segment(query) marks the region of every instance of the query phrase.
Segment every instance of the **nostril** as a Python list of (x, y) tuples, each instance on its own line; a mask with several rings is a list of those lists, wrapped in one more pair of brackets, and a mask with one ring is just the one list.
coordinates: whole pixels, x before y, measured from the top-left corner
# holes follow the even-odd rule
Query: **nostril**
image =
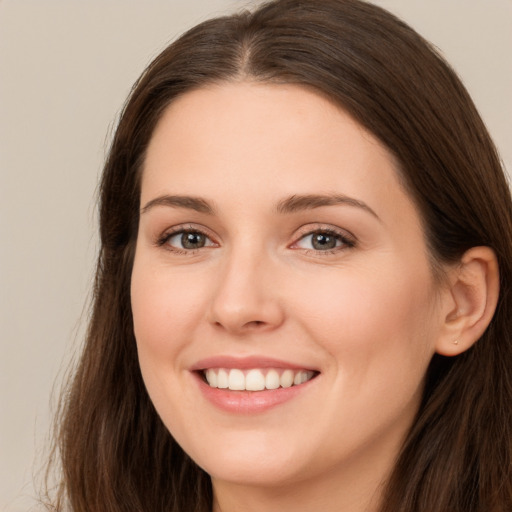
[(266, 324), (262, 321), (251, 321), (246, 324), (248, 326), (253, 326), (255, 327)]

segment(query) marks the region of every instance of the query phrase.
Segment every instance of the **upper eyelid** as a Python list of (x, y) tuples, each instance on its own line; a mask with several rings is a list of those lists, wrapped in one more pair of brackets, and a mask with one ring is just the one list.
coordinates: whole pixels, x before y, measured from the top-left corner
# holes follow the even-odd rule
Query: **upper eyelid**
[(183, 224), (179, 224), (166, 229), (163, 231), (162, 236), (169, 235), (174, 235), (183, 232), (198, 232), (207, 236), (213, 236), (210, 229), (200, 225), (195, 225), (191, 223), (185, 223)]
[(197, 232), (209, 238), (212, 242), (217, 243), (216, 238), (211, 232), (210, 230), (205, 227), (201, 226), (193, 225), (189, 223), (185, 223), (174, 226), (165, 230), (157, 237), (156, 242), (160, 245), (164, 243), (174, 236), (175, 236), (181, 233), (192, 232)]
[(297, 240), (305, 236), (319, 232), (325, 232), (334, 234), (344, 238), (348, 238), (355, 242), (357, 239), (355, 235), (349, 231), (345, 229), (335, 226), (327, 224), (319, 223), (308, 223), (295, 230), (294, 238)]

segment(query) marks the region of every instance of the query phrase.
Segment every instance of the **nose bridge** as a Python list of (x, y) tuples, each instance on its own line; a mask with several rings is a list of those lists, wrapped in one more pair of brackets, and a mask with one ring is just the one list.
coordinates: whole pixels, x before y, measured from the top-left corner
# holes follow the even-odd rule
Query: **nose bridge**
[(217, 285), (211, 302), (211, 321), (231, 332), (240, 332), (256, 328), (270, 328), (278, 326), (283, 321), (283, 313), (275, 284), (276, 264), (270, 254), (260, 244), (249, 241), (235, 244), (228, 250), (217, 279)]

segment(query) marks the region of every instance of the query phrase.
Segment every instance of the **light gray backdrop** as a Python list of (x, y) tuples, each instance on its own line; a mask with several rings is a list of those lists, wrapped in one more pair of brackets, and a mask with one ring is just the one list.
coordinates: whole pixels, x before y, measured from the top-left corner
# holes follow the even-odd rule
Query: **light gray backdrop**
[[(180, 32), (207, 17), (249, 4), (246, 0), (173, 0), (161, 1), (92, 0), (81, 2), (66, 0), (0, 0), (0, 319), (1, 323), (0, 382), (0, 511), (13, 512), (29, 510), (34, 493), (32, 476), (39, 473), (47, 444), (52, 388), (81, 341), (86, 315), (82, 313), (90, 286), (96, 249), (95, 188), (110, 130), (132, 83), (152, 57)], [(495, 139), (509, 172), (512, 168), (512, 0), (374, 0), (402, 17), (440, 48), (462, 76)]]

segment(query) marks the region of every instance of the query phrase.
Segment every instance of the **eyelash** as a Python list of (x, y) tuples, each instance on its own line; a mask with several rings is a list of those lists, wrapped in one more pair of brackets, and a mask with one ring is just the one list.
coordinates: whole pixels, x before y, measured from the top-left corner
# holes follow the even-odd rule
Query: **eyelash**
[(303, 248), (302, 250), (308, 255), (323, 256), (327, 256), (339, 253), (341, 251), (342, 251), (356, 247), (356, 240), (354, 236), (344, 231), (334, 229), (331, 227), (323, 227), (319, 226), (313, 229), (308, 228), (302, 233), (301, 233), (297, 239), (292, 245), (292, 247), (297, 245), (300, 242), (308, 238), (318, 234), (334, 238), (336, 242), (340, 242), (340, 246), (335, 247), (331, 249), (320, 250), (316, 249), (309, 249)]
[[(164, 233), (156, 242), (157, 247), (162, 247), (167, 245), (166, 249), (177, 254), (190, 255), (194, 254), (205, 247), (194, 249), (184, 249), (168, 244), (169, 240), (174, 237), (178, 235), (191, 234), (198, 234), (203, 236), (208, 240), (212, 241), (212, 237), (204, 230), (193, 226), (177, 226), (176, 228), (169, 232)], [(214, 241), (212, 245), (217, 245)]]
[[(211, 236), (203, 229), (192, 226), (183, 227), (179, 226), (169, 232), (165, 232), (156, 242), (156, 246), (161, 247), (167, 245), (166, 249), (177, 254), (192, 255), (198, 252), (199, 250), (217, 245), (217, 243), (213, 241)], [(356, 243), (355, 237), (347, 232), (335, 230), (331, 227), (327, 228), (319, 226), (318, 228), (304, 230), (290, 247), (293, 249), (298, 243), (316, 234), (320, 234), (330, 237), (334, 237), (341, 245), (333, 248), (323, 250), (302, 248), (303, 252), (308, 255), (313, 254), (316, 256), (328, 256), (355, 247)], [(202, 247), (195, 249), (184, 249), (168, 244), (169, 240), (175, 236), (187, 234), (197, 234), (203, 236), (211, 242), (211, 245)]]

